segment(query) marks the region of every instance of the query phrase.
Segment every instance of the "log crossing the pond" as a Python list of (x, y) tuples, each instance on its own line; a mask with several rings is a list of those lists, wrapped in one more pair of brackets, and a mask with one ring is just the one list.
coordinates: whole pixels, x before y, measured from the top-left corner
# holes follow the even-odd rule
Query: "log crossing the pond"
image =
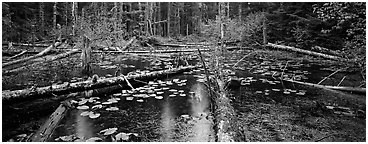
[[(82, 91), (93, 89), (101, 88), (115, 85), (123, 83), (126, 83), (123, 76), (118, 76), (116, 77), (106, 78), (98, 80), (97, 82), (93, 82), (91, 79), (84, 81), (72, 83), (66, 82), (62, 84), (49, 86), (32, 88), (20, 90), (8, 91), (3, 91), (2, 95), (2, 99), (3, 103), (7, 103), (12, 101), (16, 101), (28, 99), (36, 99), (41, 98), (46, 96), (50, 96)], [(179, 73), (200, 67), (196, 66), (188, 65), (190, 66), (183, 66), (176, 68), (150, 72), (142, 74), (129, 75), (125, 78), (131, 81), (132, 80), (145, 80), (153, 78), (157, 78), (170, 75)]]

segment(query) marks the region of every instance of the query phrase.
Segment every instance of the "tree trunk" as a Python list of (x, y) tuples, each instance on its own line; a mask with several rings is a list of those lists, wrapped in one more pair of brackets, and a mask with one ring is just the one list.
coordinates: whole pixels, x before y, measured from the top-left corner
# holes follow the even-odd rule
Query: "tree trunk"
[(171, 6), (171, 2), (168, 2), (167, 18), (167, 35), (170, 39), (170, 23), (171, 25), (170, 20), (170, 14)]
[(65, 21), (65, 26), (68, 27), (68, 6), (69, 6), (68, 2), (65, 2), (64, 8), (65, 6), (65, 12), (64, 16), (66, 17), (64, 17)]
[[(66, 83), (58, 85), (54, 85), (50, 86), (35, 88), (19, 90), (9, 91), (2, 91), (2, 100), (3, 104), (27, 99), (37, 99), (42, 97), (49, 96), (58, 95), (73, 92), (83, 91), (111, 86), (119, 84), (124, 84), (125, 82), (124, 78), (120, 76), (114, 77), (96, 80), (98, 81), (96, 83), (91, 80), (84, 81), (72, 83)], [(198, 68), (198, 66), (186, 66), (182, 67), (151, 72), (143, 74), (131, 75), (127, 76), (127, 79), (131, 81), (135, 80), (146, 80), (155, 78), (166, 77), (173, 74), (179, 73), (193, 69)]]
[(40, 25), (41, 35), (43, 36), (45, 33), (45, 18), (44, 7), (44, 3), (42, 2), (40, 2), (39, 10), (41, 11), (39, 11), (40, 17)]
[(70, 108), (72, 107), (69, 101), (68, 100), (63, 102), (62, 102), (56, 110), (51, 115), (49, 118), (40, 128), (31, 138), (31, 142), (46, 142), (51, 136), (53, 132), (64, 117), (69, 109)]
[(83, 47), (81, 56), (82, 62), (83, 71), (86, 73), (89, 73), (90, 71), (90, 70), (91, 52), (92, 50), (89, 44), (90, 43), (90, 39), (85, 36), (83, 38)]
[(240, 3), (242, 2), (238, 3), (238, 17), (240, 23), (242, 19), (242, 3)]
[(267, 38), (267, 30), (266, 19), (266, 15), (267, 14), (263, 13), (263, 45), (266, 45), (268, 43)]
[(57, 20), (56, 22), (57, 16), (57, 2), (54, 2), (53, 11), (53, 29), (56, 30), (57, 30)]
[(7, 67), (8, 66), (16, 64), (27, 61), (33, 59), (40, 57), (44, 55), (50, 51), (51, 51), (52, 48), (57, 47), (62, 44), (60, 43), (62, 42), (56, 42), (56, 43), (50, 46), (41, 52), (33, 56), (28, 57), (21, 59), (9, 62), (3, 64), (3, 68)]
[(76, 18), (76, 3), (74, 2), (72, 2), (72, 35), (75, 36), (75, 32)]
[(319, 53), (311, 51), (301, 49), (293, 47), (288, 46), (278, 45), (270, 43), (269, 42), (266, 46), (270, 47), (275, 48), (286, 50), (289, 50), (297, 52), (311, 55), (319, 57), (321, 57), (334, 60), (345, 60), (345, 59), (335, 56), (333, 56), (326, 54)]

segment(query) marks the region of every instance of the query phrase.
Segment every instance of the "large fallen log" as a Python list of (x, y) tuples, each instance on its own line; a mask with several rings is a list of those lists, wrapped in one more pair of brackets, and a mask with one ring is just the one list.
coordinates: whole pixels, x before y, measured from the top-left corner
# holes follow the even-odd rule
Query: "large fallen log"
[(36, 133), (34, 133), (30, 139), (31, 142), (46, 142), (51, 136), (53, 132), (61, 121), (65, 116), (68, 110), (71, 106), (70, 102), (67, 100), (63, 102), (62, 102), (56, 110), (51, 115), (47, 121), (42, 125)]
[[(19, 90), (9, 91), (2, 91), (2, 97), (3, 103), (25, 99), (35, 99), (43, 97), (48, 96), (63, 94), (71, 92), (76, 92), (105, 87), (111, 86), (119, 84), (125, 83), (124, 77), (118, 76), (119, 77), (114, 77), (97, 80), (97, 82), (93, 82), (92, 79), (84, 81), (72, 83), (65, 82), (65, 83), (58, 85), (54, 85), (42, 87)], [(151, 72), (143, 74), (133, 75), (128, 75), (126, 78), (130, 81), (135, 79), (140, 80), (145, 80), (165, 76), (174, 74), (190, 70), (199, 67), (197, 66), (187, 66), (183, 67), (179, 67), (177, 68), (158, 71)]]
[[(37, 47), (47, 47), (51, 45), (47, 44), (30, 44), (16, 43), (12, 43), (13, 46), (22, 46)], [(4, 43), (1, 45), (7, 45), (10, 43)]]
[(17, 68), (16, 69), (8, 70), (3, 71), (3, 75), (5, 75), (18, 72), (24, 70), (28, 69), (28, 67), (34, 67), (34, 66), (42, 63), (54, 61), (58, 59), (64, 58), (71, 55), (78, 53), (81, 50), (77, 49), (73, 49), (65, 53), (59, 54), (53, 57), (49, 58), (47, 58), (43, 61), (34, 63), (30, 65)]
[(319, 57), (321, 57), (334, 60), (344, 60), (343, 58), (339, 57), (326, 54), (310, 51), (297, 48), (288, 46), (274, 44), (272, 43), (268, 43), (266, 46), (270, 47), (275, 48), (286, 50), (289, 50), (297, 52), (311, 55)]
[(352, 92), (357, 93), (364, 94), (366, 93), (366, 89), (365, 88), (355, 87), (349, 87), (337, 86), (321, 85), (305, 82), (290, 80), (284, 80), (286, 81), (294, 83), (306, 85), (319, 88), (328, 89), (344, 91), (348, 92)]
[(16, 64), (27, 61), (33, 59), (40, 57), (44, 55), (50, 51), (51, 51), (52, 48), (57, 47), (62, 44), (60, 43), (62, 42), (56, 42), (56, 43), (50, 46), (44, 50), (37, 54), (33, 56), (28, 57), (21, 59), (5, 63), (2, 66), (3, 68), (8, 66)]

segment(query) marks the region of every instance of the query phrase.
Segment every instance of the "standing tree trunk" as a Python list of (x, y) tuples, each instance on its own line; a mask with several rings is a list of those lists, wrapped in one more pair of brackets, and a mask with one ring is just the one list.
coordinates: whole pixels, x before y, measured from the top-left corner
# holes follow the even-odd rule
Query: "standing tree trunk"
[(263, 44), (264, 46), (267, 45), (268, 41), (267, 40), (267, 31), (266, 33), (267, 28), (266, 21), (266, 16), (264, 12), (263, 14)]
[(76, 34), (75, 29), (76, 31), (76, 3), (74, 2), (72, 2), (72, 35), (75, 36)]
[(65, 22), (65, 26), (68, 27), (68, 2), (65, 2), (64, 6), (65, 8), (65, 12), (64, 16)]
[(230, 16), (230, 3), (228, 2), (226, 3), (227, 11), (227, 18), (231, 17)]
[(167, 36), (170, 37), (170, 9), (171, 5), (170, 7), (171, 3), (169, 1), (168, 4), (167, 17)]
[(56, 23), (57, 15), (57, 2), (54, 2), (53, 11), (53, 29), (56, 30), (57, 28), (57, 21)]
[(89, 74), (90, 70), (90, 60), (91, 50), (92, 52), (90, 45), (89, 47), (90, 39), (85, 36), (83, 38), (83, 47), (81, 56), (82, 62), (82, 68), (83, 66), (82, 72), (85, 73)]
[(241, 22), (242, 16), (242, 3), (241, 2), (237, 5), (239, 6), (238, 9), (238, 16), (239, 22)]
[(44, 7), (44, 3), (42, 2), (40, 2), (39, 8), (39, 12), (40, 16), (39, 14), (40, 20), (40, 28), (42, 36), (45, 34), (45, 18)]

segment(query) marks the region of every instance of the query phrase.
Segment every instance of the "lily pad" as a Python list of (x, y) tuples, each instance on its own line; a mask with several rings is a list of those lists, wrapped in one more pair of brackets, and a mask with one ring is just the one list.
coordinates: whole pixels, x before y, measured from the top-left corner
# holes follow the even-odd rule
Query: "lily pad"
[(126, 133), (122, 132), (120, 133), (115, 136), (116, 140), (129, 140), (129, 135)]
[(102, 139), (98, 137), (92, 137), (88, 139), (87, 138), (86, 142), (93, 142), (102, 141)]
[(134, 97), (126, 97), (126, 100), (130, 101), (134, 99)]
[(86, 111), (84, 112), (83, 112), (79, 115), (83, 116), (87, 116), (91, 114), (89, 113), (93, 113), (90, 111)]
[(100, 104), (98, 105), (96, 105), (91, 108), (93, 109), (98, 109), (102, 108), (102, 105)]
[(95, 119), (93, 118), (97, 118), (102, 114), (98, 113), (95, 113), (91, 112), (89, 115), (90, 118)]
[(102, 130), (101, 129), (100, 133), (105, 133), (102, 135), (110, 135), (116, 132), (118, 128), (110, 128)]
[(84, 105), (82, 106), (78, 106), (77, 109), (82, 110), (90, 109), (89, 108), (89, 106)]
[(137, 102), (144, 102), (144, 100), (142, 99), (138, 99)]
[(108, 111), (116, 111), (120, 109), (116, 107), (115, 107), (110, 107), (105, 109)]
[(108, 102), (104, 102), (101, 104), (108, 105), (113, 103), (110, 101), (106, 101)]
[(155, 96), (155, 99), (163, 99), (163, 96)]

